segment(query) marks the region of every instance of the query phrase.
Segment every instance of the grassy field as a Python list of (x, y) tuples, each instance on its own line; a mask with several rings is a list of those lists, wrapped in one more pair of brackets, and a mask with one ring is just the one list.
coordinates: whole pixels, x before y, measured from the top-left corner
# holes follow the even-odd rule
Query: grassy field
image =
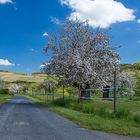
[(22, 81), (29, 82), (37, 82), (35, 83), (39, 82), (39, 83), (44, 81), (45, 78), (46, 80), (47, 75), (45, 74), (37, 74), (29, 75), (18, 73), (8, 72), (0, 71), (0, 78), (4, 80), (6, 82)]
[(50, 110), (57, 113), (62, 116), (71, 120), (76, 123), (82, 127), (87, 128), (93, 130), (97, 130), (114, 133), (122, 135), (135, 136), (140, 136), (140, 109), (140, 99), (138, 98), (133, 98), (132, 100), (126, 99), (118, 99), (117, 104), (117, 112), (116, 114), (112, 113), (113, 109), (113, 102), (97, 101), (86, 101), (82, 103), (76, 103), (78, 102), (70, 99), (66, 99), (63, 103), (61, 99), (59, 101), (59, 99), (53, 102), (51, 102), (46, 99), (45, 100), (41, 94), (41, 96), (37, 95), (39, 96), (28, 96), (28, 98), (44, 107), (46, 107)]

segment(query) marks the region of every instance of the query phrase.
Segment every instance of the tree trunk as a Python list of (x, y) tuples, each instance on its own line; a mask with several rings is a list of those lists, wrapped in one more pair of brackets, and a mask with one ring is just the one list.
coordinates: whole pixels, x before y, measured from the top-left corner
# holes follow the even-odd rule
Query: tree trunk
[(106, 101), (108, 97), (109, 99), (109, 94), (110, 86), (105, 86), (103, 90), (103, 99), (106, 99)]
[(63, 84), (63, 86), (63, 101), (64, 99), (65, 88)]
[(52, 101), (54, 101), (54, 90), (52, 90)]
[(88, 84), (87, 83), (85, 88), (84, 90), (81, 86), (81, 90), (80, 99), (89, 99), (91, 95), (90, 94), (90, 85)]

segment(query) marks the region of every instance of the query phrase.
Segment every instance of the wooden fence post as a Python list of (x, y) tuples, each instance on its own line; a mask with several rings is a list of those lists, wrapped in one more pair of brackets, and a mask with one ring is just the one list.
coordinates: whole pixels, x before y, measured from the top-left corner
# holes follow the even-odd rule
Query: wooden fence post
[(116, 83), (117, 77), (117, 72), (115, 68), (114, 75), (114, 113), (116, 113), (116, 87), (117, 81)]

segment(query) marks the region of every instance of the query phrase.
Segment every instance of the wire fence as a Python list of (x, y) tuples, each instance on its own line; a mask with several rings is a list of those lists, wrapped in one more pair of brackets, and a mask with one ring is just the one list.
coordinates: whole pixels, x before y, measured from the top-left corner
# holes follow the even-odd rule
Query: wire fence
[[(79, 89), (72, 90), (69, 92), (67, 92), (67, 88), (66, 88), (63, 93), (63, 90), (59, 92), (46, 92), (48, 93), (42, 92), (30, 92), (30, 95), (34, 96), (38, 96), (39, 98), (39, 96), (45, 99), (52, 99), (52, 100), (56, 99), (63, 98), (63, 94), (64, 94), (65, 98), (67, 98), (80, 99), (78, 98), (85, 100), (104, 100), (113, 101), (114, 99), (114, 88), (106, 88), (100, 89), (96, 88), (90, 89), (81, 89), (79, 92)], [(140, 89), (133, 89), (133, 95), (132, 93), (128, 93), (128, 92), (132, 92), (132, 89), (130, 88), (124, 88), (123, 91), (118, 89), (116, 91), (116, 98), (120, 98), (119, 99), (123, 98), (127, 98), (131, 97), (136, 94), (135, 93), (136, 91), (140, 93)]]
[[(79, 89), (72, 90), (69, 92), (67, 92), (67, 88), (64, 89), (64, 90), (57, 92), (46, 92), (48, 93), (42, 92), (31, 92), (27, 94), (30, 95), (35, 98), (44, 103), (49, 103), (49, 101), (53, 101), (59, 99), (67, 99), (80, 101), (93, 101), (93, 103), (98, 102), (103, 102), (111, 104), (113, 112), (116, 113), (117, 109), (118, 109), (118, 105), (117, 103), (121, 101), (122, 102), (127, 99), (131, 99), (131, 98), (134, 94), (133, 95), (126, 93), (132, 90), (131, 88), (126, 88), (122, 90), (125, 91), (123, 95), (122, 92), (123, 91), (118, 90), (119, 88), (116, 89), (116, 91), (112, 88), (95, 89), (83, 89), (79, 90)], [(133, 89), (133, 90), (135, 94), (135, 91), (139, 92), (139, 96), (140, 94), (140, 89), (135, 89), (137, 88)], [(115, 92), (116, 94), (116, 95), (114, 94)], [(102, 103), (103, 107), (105, 104), (103, 105)], [(135, 98), (137, 98), (136, 96)]]

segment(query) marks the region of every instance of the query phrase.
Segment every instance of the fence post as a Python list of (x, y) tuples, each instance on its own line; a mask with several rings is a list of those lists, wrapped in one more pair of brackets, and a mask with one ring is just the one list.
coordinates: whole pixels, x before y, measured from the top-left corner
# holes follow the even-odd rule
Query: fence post
[(63, 94), (62, 97), (64, 101), (65, 92), (65, 88), (63, 83)]
[(116, 83), (117, 77), (117, 73), (115, 68), (114, 75), (114, 113), (116, 113), (116, 85), (117, 81)]

